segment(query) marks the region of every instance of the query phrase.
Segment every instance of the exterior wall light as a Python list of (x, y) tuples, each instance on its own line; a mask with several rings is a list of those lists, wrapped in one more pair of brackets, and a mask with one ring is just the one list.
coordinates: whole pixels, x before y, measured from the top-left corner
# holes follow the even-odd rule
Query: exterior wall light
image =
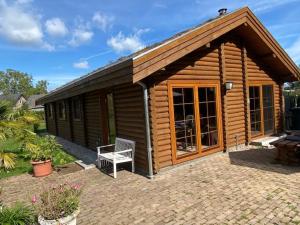
[(233, 87), (233, 82), (226, 82), (225, 85), (226, 90), (231, 90)]

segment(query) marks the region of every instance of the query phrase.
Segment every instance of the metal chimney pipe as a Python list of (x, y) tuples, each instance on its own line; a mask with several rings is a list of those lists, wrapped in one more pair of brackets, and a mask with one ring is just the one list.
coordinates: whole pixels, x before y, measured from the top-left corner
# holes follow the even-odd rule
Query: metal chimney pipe
[(219, 16), (223, 16), (223, 15), (227, 14), (227, 8), (222, 8), (218, 10)]

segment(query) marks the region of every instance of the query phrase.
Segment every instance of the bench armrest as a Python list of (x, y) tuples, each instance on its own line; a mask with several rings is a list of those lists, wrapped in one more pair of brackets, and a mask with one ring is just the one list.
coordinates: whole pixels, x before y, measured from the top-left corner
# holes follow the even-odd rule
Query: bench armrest
[(122, 153), (132, 152), (134, 150), (130, 149), (126, 149), (128, 150), (118, 151), (113, 153), (119, 153), (117, 154)]
[(97, 148), (98, 156), (101, 152), (101, 149), (104, 148), (115, 146), (115, 144), (108, 144), (110, 145), (98, 146)]

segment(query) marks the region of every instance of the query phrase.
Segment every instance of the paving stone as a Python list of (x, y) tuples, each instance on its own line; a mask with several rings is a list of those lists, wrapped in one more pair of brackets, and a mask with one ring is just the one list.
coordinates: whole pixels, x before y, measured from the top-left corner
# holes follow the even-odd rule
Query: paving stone
[(83, 190), (80, 205), (81, 209), (78, 218), (78, 225), (95, 224), (229, 224), (297, 224), (300, 220), (299, 210), (300, 206), (300, 168), (284, 166), (272, 163), (276, 152), (271, 149), (248, 149), (244, 148), (224, 154), (218, 154), (194, 161), (189, 164), (180, 165), (175, 167), (161, 170), (154, 180), (150, 180), (144, 177), (125, 170), (118, 172), (118, 178), (114, 179), (95, 168), (88, 170), (63, 175), (55, 173), (45, 178), (34, 178), (27, 174), (0, 180), (0, 185), (3, 189), (2, 199), (4, 203), (9, 205), (17, 201), (24, 201), (29, 203), (32, 195), (40, 192), (44, 189), (65, 182), (83, 184)]

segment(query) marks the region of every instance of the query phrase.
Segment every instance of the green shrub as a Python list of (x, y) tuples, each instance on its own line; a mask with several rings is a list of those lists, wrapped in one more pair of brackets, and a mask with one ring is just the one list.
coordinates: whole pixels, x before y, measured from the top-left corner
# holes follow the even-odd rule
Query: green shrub
[(36, 215), (32, 207), (24, 205), (23, 203), (17, 203), (11, 207), (6, 207), (4, 206), (0, 212), (0, 224), (3, 225), (31, 225), (36, 224)]

